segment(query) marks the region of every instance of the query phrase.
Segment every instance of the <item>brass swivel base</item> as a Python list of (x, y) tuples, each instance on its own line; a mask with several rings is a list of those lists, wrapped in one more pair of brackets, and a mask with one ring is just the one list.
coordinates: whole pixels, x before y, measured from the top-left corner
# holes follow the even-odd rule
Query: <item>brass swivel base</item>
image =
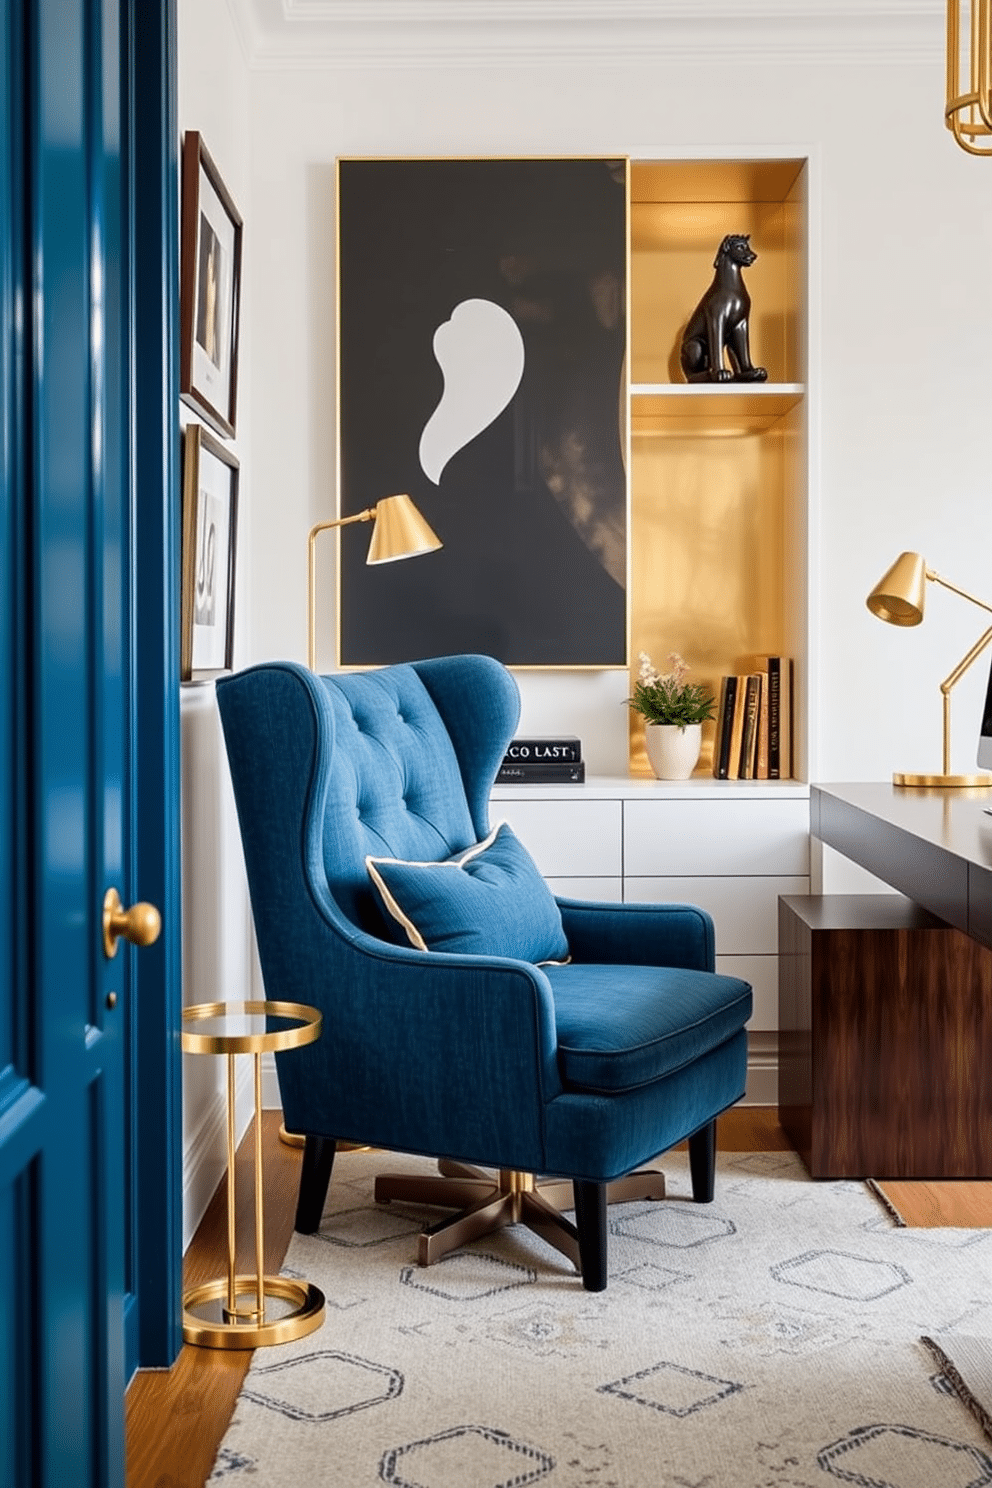
[[(438, 1162), (439, 1175), (381, 1175), (375, 1180), (374, 1195), (377, 1202), (401, 1201), (457, 1208), (459, 1212), (424, 1230), (419, 1236), (418, 1261), (421, 1266), (431, 1265), (455, 1249), (512, 1224), (522, 1223), (567, 1257), (577, 1270), (581, 1270), (577, 1228), (560, 1212), (573, 1206), (573, 1189), (570, 1180), (537, 1182), (532, 1174), (500, 1168), (497, 1178), (480, 1169), (444, 1159)], [(663, 1199), (666, 1191), (664, 1173), (645, 1168), (607, 1184), (608, 1203)]]

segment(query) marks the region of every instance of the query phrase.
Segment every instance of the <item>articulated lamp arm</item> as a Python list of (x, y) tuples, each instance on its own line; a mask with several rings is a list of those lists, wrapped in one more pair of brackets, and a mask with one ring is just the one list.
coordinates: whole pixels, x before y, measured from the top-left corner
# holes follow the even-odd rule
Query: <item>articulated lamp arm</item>
[[(992, 641), (992, 626), (990, 626), (944, 680), (940, 684), (943, 709), (943, 775), (950, 776), (950, 692), (953, 687)], [(926, 579), (938, 583), (992, 614), (992, 606), (984, 602), (945, 579), (934, 571), (926, 569)]]

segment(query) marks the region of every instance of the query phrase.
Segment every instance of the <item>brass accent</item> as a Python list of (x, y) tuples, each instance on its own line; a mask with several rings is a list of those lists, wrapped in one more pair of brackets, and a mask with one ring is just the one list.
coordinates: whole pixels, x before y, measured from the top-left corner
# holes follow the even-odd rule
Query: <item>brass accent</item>
[(106, 1005), (108, 1009), (112, 1010), (117, 1006), (117, 992), (111, 991), (107, 993), (106, 1000)]
[(304, 1134), (295, 1132), (288, 1131), (283, 1121), (279, 1129), (279, 1139), (283, 1144), (293, 1148), (300, 1149), (305, 1147), (306, 1139)]
[(977, 155), (992, 155), (992, 17), (992, 0), (967, 0), (969, 16), (966, 62), (963, 47), (962, 11), (965, 0), (947, 0), (947, 68), (945, 126), (953, 132), (956, 141), (966, 152)]
[[(577, 1228), (561, 1212), (573, 1206), (573, 1189), (570, 1181), (538, 1181), (531, 1173), (501, 1168), (497, 1177), (478, 1168), (444, 1159), (438, 1161), (438, 1175), (381, 1175), (375, 1179), (374, 1196), (377, 1202), (400, 1201), (457, 1208), (459, 1212), (423, 1230), (418, 1241), (418, 1261), (421, 1266), (432, 1265), (455, 1249), (512, 1224), (522, 1223), (567, 1257), (578, 1271), (580, 1265)], [(665, 1180), (662, 1172), (645, 1168), (606, 1185), (609, 1203), (665, 1198)]]
[[(321, 1325), (326, 1303), (320, 1290), (308, 1283), (264, 1275), (264, 1196), (262, 1146), (261, 1054), (300, 1047), (315, 1041), (322, 1029), (322, 1013), (312, 1006), (290, 1002), (249, 1000), (244, 1002), (199, 1004), (184, 1009), (181, 1048), (188, 1053), (224, 1054), (227, 1059), (227, 1276), (187, 1290), (183, 1297), (183, 1338), (190, 1343), (219, 1348), (251, 1348), (298, 1339)], [(243, 1052), (253, 1056), (254, 1116), (255, 1272), (251, 1278), (236, 1273), (235, 1118), (236, 1095), (235, 1058)], [(294, 1020), (296, 1027), (255, 1031), (201, 1032), (190, 1026), (216, 1019), (257, 1018)], [(272, 1317), (266, 1305), (277, 1298), (293, 1304), (288, 1311)], [(219, 1316), (198, 1316), (196, 1308), (220, 1301)], [(242, 1298), (251, 1298), (251, 1305), (243, 1305)]]
[[(866, 604), (872, 614), (889, 623), (905, 627), (919, 625), (924, 619), (927, 581), (938, 584), (992, 614), (992, 606), (950, 582), (928, 567), (920, 554), (904, 551), (867, 596)], [(893, 773), (894, 785), (918, 788), (967, 789), (992, 784), (992, 775), (955, 775), (950, 772), (950, 693), (956, 683), (992, 640), (991, 625), (940, 684), (942, 699), (943, 768), (940, 774)]]
[[(181, 1048), (188, 1053), (228, 1054), (274, 1052), (300, 1047), (316, 1041), (322, 1031), (322, 1013), (310, 1005), (291, 1002), (267, 1001), (226, 1002), (192, 1005), (184, 1009)], [(234, 1033), (199, 1033), (190, 1025), (216, 1018), (257, 1016), (298, 1020), (301, 1026), (294, 1028)]]
[(308, 539), (308, 667), (314, 671), (316, 647), (315, 620), (316, 585), (316, 538), (321, 532), (359, 522), (373, 522), (374, 526), (366, 561), (370, 565), (399, 560), (437, 550), (443, 545), (406, 493), (384, 497), (374, 506), (349, 516), (317, 523), (311, 528)]
[[(248, 1349), (294, 1341), (317, 1329), (322, 1324), (326, 1301), (320, 1290), (311, 1284), (284, 1277), (267, 1275), (263, 1278), (265, 1300), (279, 1299), (292, 1303), (292, 1309), (283, 1317), (257, 1322), (252, 1310), (227, 1318), (227, 1306), (218, 1309), (221, 1315), (215, 1319), (198, 1315), (196, 1309), (229, 1296), (228, 1279), (210, 1281), (190, 1289), (184, 1294), (182, 1330), (185, 1342), (205, 1347)], [(256, 1295), (257, 1277), (237, 1276), (235, 1280), (236, 1295)]]
[(950, 788), (971, 789), (978, 788), (987, 789), (992, 779), (988, 774), (973, 775), (919, 774), (900, 772), (893, 772), (893, 785), (920, 788)]
[(102, 924), (103, 951), (106, 958), (111, 959), (116, 955), (119, 939), (124, 938), (130, 943), (140, 947), (148, 946), (158, 939), (161, 929), (161, 917), (157, 908), (149, 903), (139, 901), (125, 910), (117, 890), (111, 887), (106, 893), (103, 901)]

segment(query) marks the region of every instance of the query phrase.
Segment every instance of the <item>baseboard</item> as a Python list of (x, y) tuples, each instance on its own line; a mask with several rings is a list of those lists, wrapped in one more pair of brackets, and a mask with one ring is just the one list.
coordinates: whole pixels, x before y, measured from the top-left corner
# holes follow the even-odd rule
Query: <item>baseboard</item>
[[(227, 1106), (226, 1085), (213, 1092), (204, 1110), (196, 1130), (184, 1144), (183, 1157), (183, 1251), (187, 1249), (213, 1196), (227, 1169)], [(253, 1112), (253, 1080), (250, 1060), (238, 1060), (235, 1087), (236, 1143), (240, 1142), (251, 1120)]]
[(766, 1031), (758, 1032), (748, 1031), (748, 1059), (746, 1092), (741, 1104), (759, 1106), (778, 1106), (778, 1031)]
[(262, 1055), (262, 1099), (263, 1109), (270, 1110), (282, 1110), (281, 1096), (274, 1054), (267, 1053)]

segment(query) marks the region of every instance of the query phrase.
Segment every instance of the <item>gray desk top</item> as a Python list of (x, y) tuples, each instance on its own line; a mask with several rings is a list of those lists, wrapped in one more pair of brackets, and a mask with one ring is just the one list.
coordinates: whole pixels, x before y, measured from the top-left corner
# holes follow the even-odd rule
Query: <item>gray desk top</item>
[(992, 787), (969, 790), (918, 789), (881, 783), (815, 784), (811, 789), (811, 832), (816, 836), (934, 914), (992, 946), (992, 817), (983, 808), (992, 805)]

